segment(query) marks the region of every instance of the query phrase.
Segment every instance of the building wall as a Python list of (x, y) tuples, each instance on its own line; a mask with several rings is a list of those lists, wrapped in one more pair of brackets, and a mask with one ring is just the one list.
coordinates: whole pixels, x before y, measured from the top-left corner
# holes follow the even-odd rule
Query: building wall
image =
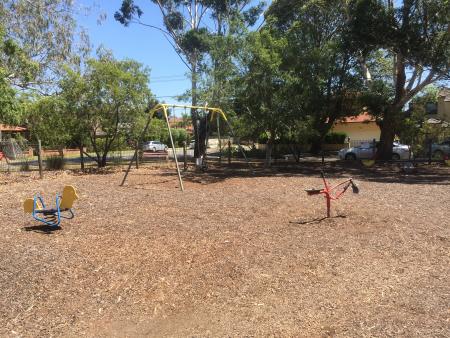
[(380, 137), (380, 129), (378, 125), (374, 122), (366, 122), (362, 123), (338, 123), (333, 127), (332, 132), (342, 132), (347, 134), (347, 137), (350, 137), (351, 140), (371, 140), (375, 139), (378, 141)]
[(438, 119), (450, 122), (450, 101), (446, 100), (448, 101), (444, 100), (447, 98), (444, 96), (440, 96), (438, 100)]

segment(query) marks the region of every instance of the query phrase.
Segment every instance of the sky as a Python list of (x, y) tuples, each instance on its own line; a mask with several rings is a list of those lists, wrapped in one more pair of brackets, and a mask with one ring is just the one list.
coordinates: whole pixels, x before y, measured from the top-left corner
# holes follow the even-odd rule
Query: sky
[[(186, 77), (188, 70), (160, 31), (135, 24), (125, 27), (114, 19), (114, 14), (120, 7), (123, 0), (80, 0), (79, 5), (93, 7), (87, 12), (82, 11), (77, 16), (78, 24), (87, 30), (94, 50), (101, 45), (111, 50), (117, 59), (130, 58), (140, 62), (149, 67), (151, 71), (150, 80), (150, 89), (159, 101), (164, 101), (168, 103), (177, 103), (175, 96), (182, 94), (190, 87), (190, 80)], [(161, 14), (158, 7), (149, 0), (135, 0), (135, 2), (143, 11), (142, 21), (156, 26), (163, 27)], [(98, 21), (100, 15), (105, 13), (106, 17), (99, 25)]]

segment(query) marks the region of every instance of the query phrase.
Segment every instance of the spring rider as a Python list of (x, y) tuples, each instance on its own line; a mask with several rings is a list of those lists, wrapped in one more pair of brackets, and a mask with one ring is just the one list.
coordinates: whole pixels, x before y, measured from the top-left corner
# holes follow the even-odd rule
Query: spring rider
[(55, 208), (47, 208), (42, 197), (39, 193), (34, 196), (34, 198), (29, 198), (25, 200), (23, 205), (25, 213), (31, 213), (34, 219), (51, 227), (59, 227), (62, 218), (69, 219), (75, 218), (72, 210), (73, 202), (79, 198), (74, 187), (69, 185), (64, 187), (62, 195), (56, 194), (55, 203)]
[(323, 172), (321, 172), (321, 176), (323, 180), (324, 185), (324, 189), (309, 189), (305, 190), (309, 196), (314, 195), (323, 194), (326, 200), (327, 210), (327, 218), (331, 218), (331, 200), (338, 200), (347, 190), (351, 185), (353, 193), (359, 193), (359, 188), (351, 178), (344, 181), (332, 187), (327, 181)]

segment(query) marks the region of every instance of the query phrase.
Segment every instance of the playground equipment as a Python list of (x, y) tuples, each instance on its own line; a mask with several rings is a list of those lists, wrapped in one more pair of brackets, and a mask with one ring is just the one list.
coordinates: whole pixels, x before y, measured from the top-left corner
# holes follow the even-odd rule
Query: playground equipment
[(79, 198), (74, 187), (69, 185), (64, 187), (61, 198), (58, 193), (56, 195), (54, 208), (47, 208), (41, 195), (37, 194), (32, 198), (26, 199), (24, 202), (24, 213), (31, 213), (33, 218), (38, 221), (52, 227), (59, 227), (61, 220), (61, 218), (70, 219), (74, 218), (74, 214), (72, 208), (74, 201)]
[[(205, 141), (207, 146), (209, 133), (208, 132), (208, 115), (211, 123), (215, 117), (221, 117), (226, 123), (233, 138), (235, 135), (231, 125), (228, 120), (224, 112), (220, 108), (208, 107), (207, 105), (203, 106), (178, 105), (174, 104), (158, 104), (149, 111), (149, 116), (145, 127), (138, 140), (138, 144), (141, 144), (153, 117), (157, 112), (162, 111), (163, 115), (165, 119), (168, 131), (177, 172), (181, 192), (184, 188), (176, 152), (168, 116), (168, 110), (170, 109), (181, 108), (202, 111), (208, 114), (204, 118), (206, 118), (206, 137)], [(130, 161), (127, 170), (120, 185), (123, 186), (131, 169), (133, 162), (137, 160), (138, 152), (138, 147), (136, 147), (134, 155)], [(240, 150), (249, 167), (251, 168), (250, 164), (240, 144), (237, 144)], [(201, 165), (205, 168), (205, 163), (202, 161)]]
[(344, 181), (332, 187), (327, 181), (323, 172), (321, 172), (321, 176), (323, 180), (324, 185), (324, 189), (309, 189), (305, 190), (309, 196), (314, 195), (323, 194), (326, 200), (327, 210), (327, 218), (330, 218), (331, 212), (331, 200), (338, 200), (347, 190), (351, 185), (353, 193), (359, 193), (359, 189), (358, 187), (351, 178)]
[(19, 159), (24, 157), (24, 153), (18, 142), (14, 139), (10, 139), (5, 141), (0, 141), (0, 152), (2, 153), (2, 157), (6, 158), (7, 160), (9, 159), (16, 160), (14, 159)]

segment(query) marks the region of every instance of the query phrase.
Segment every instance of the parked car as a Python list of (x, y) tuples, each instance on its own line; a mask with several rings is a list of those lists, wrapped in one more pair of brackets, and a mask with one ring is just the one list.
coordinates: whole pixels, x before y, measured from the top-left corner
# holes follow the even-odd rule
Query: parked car
[[(376, 146), (372, 143), (362, 143), (360, 146), (348, 148), (341, 149), (338, 153), (339, 158), (347, 160), (366, 159), (372, 159), (376, 152)], [(404, 160), (409, 159), (413, 156), (408, 145), (404, 145), (397, 142), (393, 143), (392, 160), (398, 160), (402, 159)]]
[(143, 151), (150, 151), (154, 152), (159, 151), (167, 151), (168, 147), (164, 144), (158, 141), (146, 141), (148, 142), (144, 142), (142, 148)]
[(438, 144), (434, 143), (431, 147), (431, 151), (433, 158), (442, 159), (449, 158), (450, 156), (450, 140), (448, 140)]

